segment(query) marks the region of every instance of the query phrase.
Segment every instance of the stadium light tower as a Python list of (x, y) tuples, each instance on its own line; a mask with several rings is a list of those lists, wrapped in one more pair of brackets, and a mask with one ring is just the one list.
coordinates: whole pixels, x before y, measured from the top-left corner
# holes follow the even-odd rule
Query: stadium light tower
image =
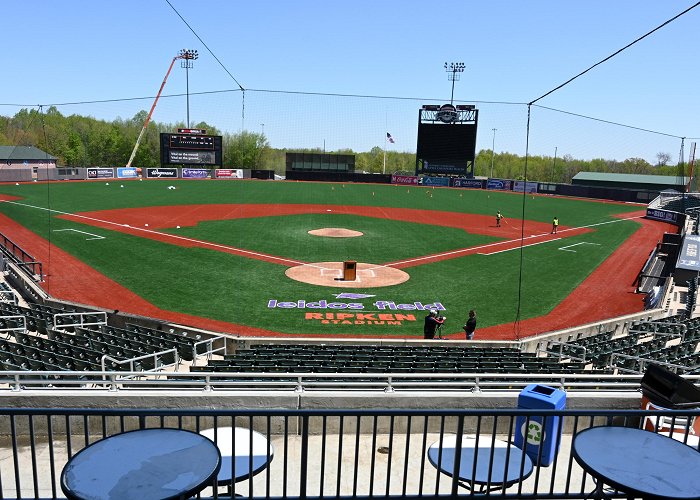
[(493, 127), (492, 131), (493, 131), (492, 147), (491, 164), (490, 177), (493, 178), (494, 161), (495, 147), (495, 138), (497, 129)]
[(187, 128), (190, 128), (189, 98), (189, 80), (188, 75), (189, 69), (193, 68), (193, 61), (198, 59), (198, 51), (194, 50), (187, 49), (183, 49), (179, 51), (179, 56), (181, 60), (181, 67), (186, 69), (186, 85), (187, 107)]
[(465, 67), (465, 63), (461, 62), (445, 62), (444, 65), (445, 70), (448, 72), (448, 80), (452, 82), (452, 91), (450, 104), (453, 105), (454, 89), (454, 82), (460, 80), (460, 74), (464, 71)]

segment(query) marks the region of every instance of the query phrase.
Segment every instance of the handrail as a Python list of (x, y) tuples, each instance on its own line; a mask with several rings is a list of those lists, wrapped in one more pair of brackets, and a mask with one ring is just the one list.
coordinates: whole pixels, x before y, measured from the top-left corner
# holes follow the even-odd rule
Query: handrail
[[(635, 432), (655, 432), (698, 449), (697, 436), (690, 424), (700, 410), (663, 410), (479, 408), (404, 409), (400, 408), (224, 408), (112, 408), (38, 407), (34, 408), (0, 408), (0, 427), (6, 436), (0, 493), (1, 498), (61, 498), (58, 478), (71, 457), (104, 438), (131, 431), (164, 428), (195, 432), (207, 431), (222, 452), (242, 458), (226, 463), (231, 472), (252, 470), (253, 453), (264, 462), (254, 480), (230, 483), (226, 498), (275, 499), (420, 499), (433, 500), (475, 495), (478, 490), (459, 481), (460, 460), (438, 459), (437, 464), (428, 458), (430, 448), (453, 442), (454, 457), (464, 456), (459, 452), (465, 437), (490, 452), (478, 455), (481, 469), (488, 470), (486, 497), (506, 499), (521, 498), (557, 500), (589, 499), (595, 486), (590, 475), (577, 465), (574, 443), (577, 435), (592, 427), (611, 426), (643, 429)], [(505, 468), (512, 453), (525, 451), (533, 473), (521, 473), (512, 486), (499, 479), (504, 462), (496, 458), (495, 448), (505, 449)], [(218, 498), (218, 491), (207, 488), (202, 498)], [(525, 433), (531, 426), (546, 430), (542, 435)], [(633, 497), (617, 490), (609, 498)], [(255, 450), (252, 443), (254, 434), (261, 445)]]
[[(559, 352), (554, 352), (547, 349), (544, 350), (538, 349), (538, 352), (544, 352), (550, 354), (558, 355), (560, 360), (565, 357), (586, 363), (586, 359), (587, 347), (576, 344), (566, 342), (556, 341), (551, 341), (547, 344), (552, 346), (559, 345)], [(583, 352), (583, 357), (581, 358), (569, 355), (564, 356), (563, 351), (563, 346), (568, 346), (574, 349), (581, 349)]]
[(0, 332), (7, 332), (20, 331), (23, 333), (27, 333), (27, 326), (26, 317), (23, 315), (11, 315), (7, 316), (0, 316), (0, 320), (12, 320), (21, 319), (23, 327), (0, 328)]
[[(100, 311), (93, 311), (91, 312), (81, 312), (57, 313), (53, 315), (53, 320), (54, 328), (59, 329), (59, 328), (74, 327), (96, 326), (107, 325), (107, 313)], [(77, 316), (81, 320), (77, 323), (59, 323), (58, 318), (66, 317), (68, 318)], [(104, 318), (102, 320), (88, 321), (83, 320), (86, 318), (98, 318), (100, 317)]]
[[(640, 388), (641, 374), (549, 374), (463, 373), (455, 374), (433, 373), (281, 373), (170, 372), (117, 371), (0, 371), (0, 394), (3, 386), (16, 391), (47, 389), (56, 392), (63, 390), (63, 385), (71, 390), (78, 388), (95, 389), (100, 387), (126, 391), (145, 386), (154, 391), (179, 389), (206, 391), (217, 390), (258, 391), (265, 389), (297, 392), (331, 389), (350, 393), (359, 390), (373, 390), (381, 392), (414, 391), (425, 391), (445, 394), (458, 391), (467, 391), (477, 393), (492, 390), (505, 391), (518, 391), (533, 383), (543, 383), (568, 390), (595, 391), (636, 391)], [(685, 375), (686, 379), (700, 384), (700, 375)]]
[[(180, 362), (179, 356), (176, 348), (160, 351), (124, 360), (119, 360), (106, 354), (102, 356), (101, 361), (102, 371), (107, 373), (105, 361), (110, 361), (114, 364), (119, 365), (124, 365), (128, 364), (131, 372), (139, 373), (141, 376), (145, 372), (151, 372), (172, 366), (178, 366)], [(137, 371), (134, 368), (134, 363), (149, 358), (153, 358), (154, 369), (149, 370)], [(162, 357), (169, 353), (173, 353), (174, 359), (173, 363), (158, 365), (158, 360), (162, 361)], [(84, 374), (86, 372), (80, 372)]]
[(17, 292), (13, 290), (0, 290), (0, 301), (8, 301), (5, 297), (9, 295), (11, 297), (9, 300), (12, 304), (13, 305), (18, 305), (19, 301)]
[[(675, 373), (679, 370), (688, 370), (689, 366), (680, 365), (652, 359), (646, 358), (639, 356), (635, 356), (612, 352), (611, 357), (610, 364), (612, 368), (623, 371), (627, 373), (643, 373), (646, 364), (654, 364), (672, 368)], [(629, 369), (617, 366), (615, 363), (615, 357), (640, 361), (639, 371)]]
[[(195, 342), (192, 348), (192, 365), (195, 366), (199, 356), (206, 356), (207, 360), (211, 359), (212, 354), (220, 352), (227, 353), (226, 336), (222, 335), (218, 335), (213, 337)], [(224, 346), (214, 349), (213, 346), (213, 342), (220, 339), (224, 339)], [(209, 349), (204, 352), (199, 353), (198, 347), (203, 345), (209, 345)]]
[(38, 281), (34, 278), (37, 277), (39, 282), (43, 281), (43, 265), (18, 245), (2, 233), (0, 233), (0, 251), (6, 255), (16, 264), (30, 275), (33, 281)]

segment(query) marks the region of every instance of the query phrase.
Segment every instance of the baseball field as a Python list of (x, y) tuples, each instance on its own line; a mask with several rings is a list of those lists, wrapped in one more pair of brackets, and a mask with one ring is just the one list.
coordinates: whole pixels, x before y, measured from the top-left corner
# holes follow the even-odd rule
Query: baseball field
[[(244, 180), (210, 181), (161, 180), (7, 184), (0, 187), (0, 231), (43, 263), (46, 277), (41, 287), (58, 298), (243, 335), (296, 335), (338, 337), (421, 337), (425, 309), (436, 308), (447, 318), (442, 335), (458, 339), (469, 309), (476, 309), (478, 318), (477, 338), (512, 338), (577, 325), (642, 310), (642, 297), (634, 293), (634, 278), (667, 225), (643, 219), (643, 206), (507, 192), (413, 186)], [(357, 279), (344, 281), (343, 261), (357, 261)], [(561, 221), (557, 234), (550, 234), (555, 215)], [(505, 216), (497, 228), (495, 215), (498, 210)]]

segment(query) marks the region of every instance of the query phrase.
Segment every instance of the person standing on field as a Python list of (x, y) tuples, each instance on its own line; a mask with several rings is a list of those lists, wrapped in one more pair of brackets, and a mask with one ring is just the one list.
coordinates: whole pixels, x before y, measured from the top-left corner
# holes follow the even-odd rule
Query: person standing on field
[(558, 217), (555, 216), (553, 219), (552, 224), (552, 229), (551, 234), (556, 234), (558, 229), (559, 221)]
[(475, 332), (477, 322), (476, 319), (476, 313), (473, 309), (469, 311), (469, 316), (463, 328), (465, 331), (467, 340), (472, 340)]
[(496, 216), (496, 227), (501, 227), (501, 221), (503, 218), (502, 214), (501, 214), (500, 210), (498, 210)]

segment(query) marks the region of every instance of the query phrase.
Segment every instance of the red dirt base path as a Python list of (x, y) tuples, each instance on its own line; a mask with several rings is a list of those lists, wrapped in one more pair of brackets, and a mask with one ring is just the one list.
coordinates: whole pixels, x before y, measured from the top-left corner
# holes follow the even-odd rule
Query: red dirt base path
[[(487, 339), (510, 340), (597, 322), (606, 319), (642, 311), (644, 295), (635, 293), (635, 284), (637, 275), (649, 256), (649, 241), (661, 240), (664, 232), (675, 232), (677, 228), (673, 225), (640, 218), (641, 227), (629, 238), (578, 287), (548, 314), (544, 316), (524, 320), (516, 323), (497, 325), (477, 330), (475, 339)], [(464, 334), (447, 336), (454, 339), (464, 338)]]
[[(640, 218), (641, 228), (629, 238), (569, 296), (548, 315), (523, 321), (516, 324), (504, 324), (477, 330), (477, 339), (492, 340), (513, 340), (541, 333), (590, 323), (643, 310), (643, 297), (634, 293), (634, 279), (648, 257), (650, 241), (660, 240), (665, 231), (675, 231), (675, 226)], [(20, 246), (31, 250), (34, 257), (43, 262), (47, 278), (42, 287), (52, 296), (75, 303), (87, 303), (106, 309), (112, 309), (194, 327), (249, 336), (299, 336), (209, 319), (160, 309), (57, 247), (49, 247), (48, 242), (0, 213), (0, 226)], [(200, 206), (194, 207), (157, 207), (147, 209), (105, 211), (64, 217), (66, 218), (156, 239), (164, 239), (169, 236), (151, 229), (184, 225), (186, 219), (195, 224), (200, 220), (225, 219), (287, 213), (314, 213), (321, 210), (327, 211), (328, 207), (301, 205), (274, 205)], [(495, 222), (486, 217), (462, 214), (458, 221), (431, 211), (369, 207), (332, 207), (336, 213), (347, 213), (469, 228), (473, 232), (507, 237), (511, 231), (520, 235), (519, 221), (512, 220), (513, 227), (495, 228)], [(549, 224), (527, 222), (525, 226), (528, 237), (549, 232)], [(447, 338), (462, 339), (464, 334), (448, 334)], [(331, 334), (337, 338), (349, 338), (358, 336)], [(329, 337), (315, 334), (310, 337)], [(560, 233), (568, 229), (560, 226)], [(641, 212), (626, 217), (645, 214)], [(141, 229), (148, 223), (148, 230)]]

